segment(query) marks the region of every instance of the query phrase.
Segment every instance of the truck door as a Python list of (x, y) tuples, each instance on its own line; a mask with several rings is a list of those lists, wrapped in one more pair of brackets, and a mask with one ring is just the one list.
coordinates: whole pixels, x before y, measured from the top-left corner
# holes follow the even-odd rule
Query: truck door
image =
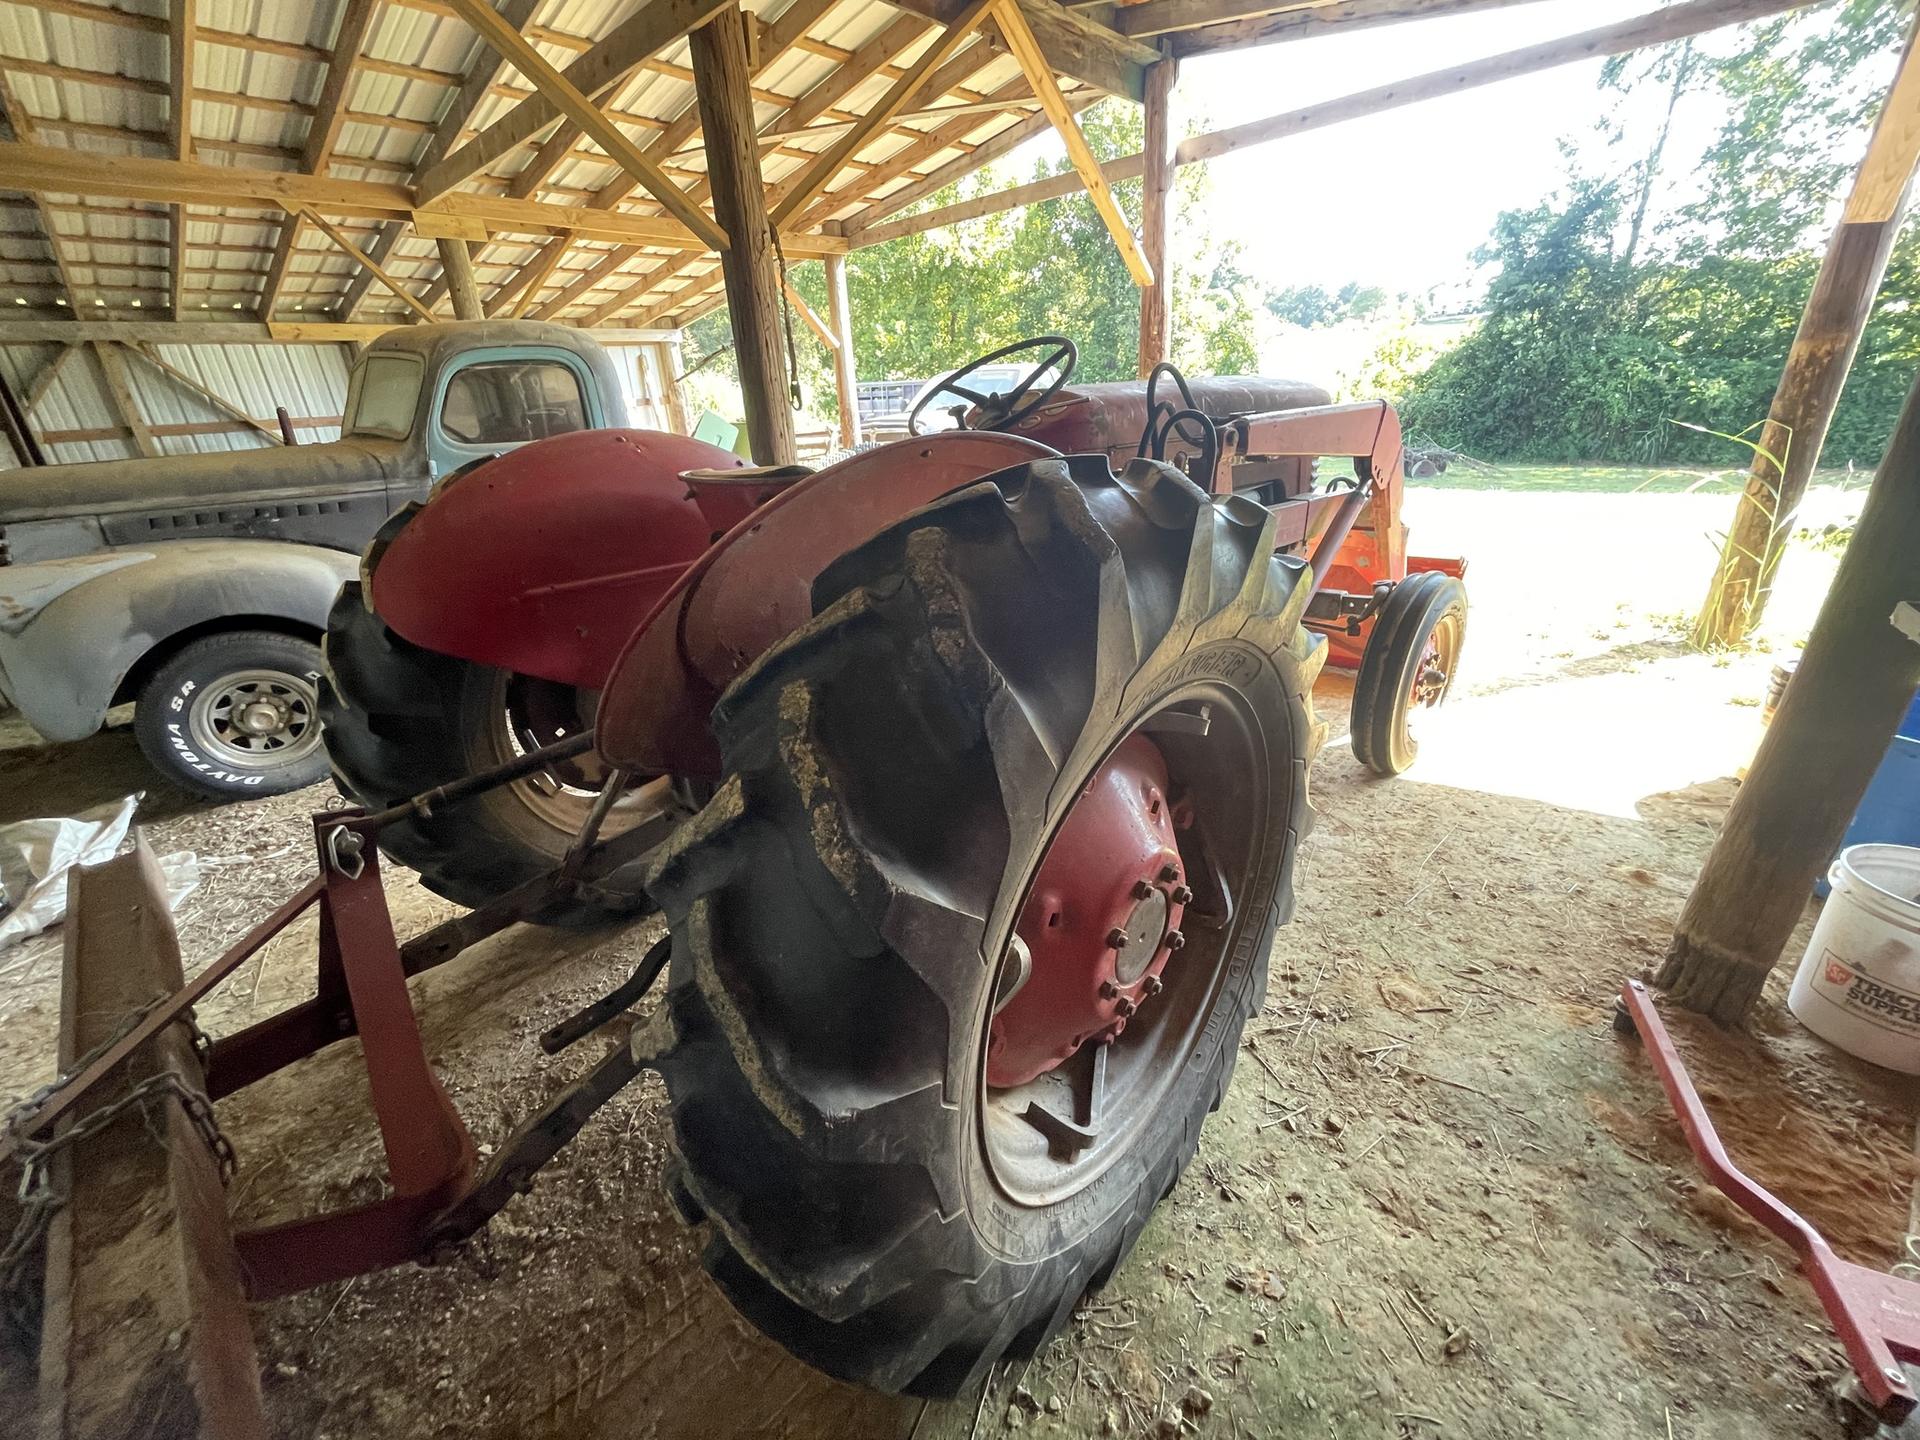
[(607, 424), (605, 409), (586, 361), (566, 351), (508, 347), (472, 350), (441, 374), (429, 421), (428, 447), (434, 480), (475, 459), (493, 456), (531, 441)]

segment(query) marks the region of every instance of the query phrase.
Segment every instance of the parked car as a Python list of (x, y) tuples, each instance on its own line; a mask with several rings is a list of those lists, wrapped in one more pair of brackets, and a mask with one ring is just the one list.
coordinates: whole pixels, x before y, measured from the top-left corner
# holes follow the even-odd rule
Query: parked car
[(135, 734), (150, 761), (176, 783), (212, 796), (273, 794), (311, 784), (328, 772), (319, 737), (319, 644), (335, 594), (357, 571), (361, 551), (389, 515), (465, 465), (553, 434), (628, 423), (613, 361), (599, 345), (577, 329), (526, 322), (424, 324), (394, 329), (373, 341), (351, 371), (340, 440), (322, 444), (55, 466), (13, 473), (0, 503), (0, 692), (45, 739), (71, 742), (98, 731), (112, 705), (133, 701)]

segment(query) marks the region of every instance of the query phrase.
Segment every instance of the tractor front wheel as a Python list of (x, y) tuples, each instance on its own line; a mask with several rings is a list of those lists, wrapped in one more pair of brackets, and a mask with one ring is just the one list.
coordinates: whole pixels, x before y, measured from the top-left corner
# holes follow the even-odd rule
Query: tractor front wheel
[(664, 1074), (672, 1102), (680, 1209), (712, 1224), (705, 1265), (743, 1314), (817, 1368), (882, 1390), (952, 1396), (1007, 1352), (1030, 1353), (1063, 1326), (1080, 1295), (1110, 1277), (1193, 1156), (1204, 1116), (1221, 1102), (1245, 1020), (1261, 1005), (1275, 926), (1290, 915), (1293, 855), (1309, 819), (1306, 769), (1322, 734), (1308, 698), (1322, 643), (1298, 627), (1311, 584), (1299, 563), (1273, 557), (1272, 519), (1250, 500), (1211, 499), (1170, 467), (1137, 461), (1117, 478), (1096, 455), (1010, 469), (926, 508), (836, 562), (815, 584), (815, 618), (764, 657), (723, 696), (713, 721), (729, 774), (713, 800), (659, 851), (649, 885), (673, 926), (669, 1000), (636, 1045)]
[(1349, 730), (1354, 756), (1378, 775), (1390, 777), (1404, 772), (1414, 763), (1419, 747), (1417, 724), (1423, 712), (1439, 707), (1451, 691), (1465, 637), (1468, 601), (1463, 581), (1442, 571), (1421, 571), (1411, 575), (1394, 587), (1376, 618), (1355, 679)]
[[(359, 583), (344, 585), (328, 619), (320, 697), (324, 741), (336, 784), (344, 794), (374, 810), (496, 767), (590, 727), (593, 696), (570, 687), (458, 659), (413, 645), (388, 627), (363, 601)], [(478, 907), (561, 865), (607, 773), (595, 756), (589, 755), (388, 825), (379, 832), (381, 851), (417, 872), (428, 889), (465, 906)], [(645, 860), (640, 858), (595, 881), (592, 897), (555, 901), (528, 918), (547, 924), (587, 924), (652, 908), (644, 889)], [(643, 824), (665, 833), (680, 814), (661, 782), (633, 790), (611, 807), (599, 834), (607, 838)]]

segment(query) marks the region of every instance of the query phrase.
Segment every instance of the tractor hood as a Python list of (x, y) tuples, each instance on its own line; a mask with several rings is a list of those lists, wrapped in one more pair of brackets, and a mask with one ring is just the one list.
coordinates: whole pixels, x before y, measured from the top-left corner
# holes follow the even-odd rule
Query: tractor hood
[(149, 512), (175, 506), (246, 500), (286, 500), (380, 487), (401, 476), (410, 448), (408, 442), (355, 438), (320, 444), (60, 465), (13, 472), (12, 482), (0, 492), (0, 524), (50, 519), (106, 516), (126, 512)]

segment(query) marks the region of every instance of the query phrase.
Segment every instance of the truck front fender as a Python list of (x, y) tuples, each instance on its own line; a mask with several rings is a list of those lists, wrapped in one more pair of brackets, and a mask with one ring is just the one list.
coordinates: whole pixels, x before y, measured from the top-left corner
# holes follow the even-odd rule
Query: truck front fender
[(178, 541), (0, 569), (0, 687), (39, 733), (53, 741), (77, 740), (98, 730), (125, 679), (141, 661), (179, 635), (223, 621), (277, 620), (320, 633), (337, 589), (356, 572), (353, 556), (320, 547), (260, 540)]

